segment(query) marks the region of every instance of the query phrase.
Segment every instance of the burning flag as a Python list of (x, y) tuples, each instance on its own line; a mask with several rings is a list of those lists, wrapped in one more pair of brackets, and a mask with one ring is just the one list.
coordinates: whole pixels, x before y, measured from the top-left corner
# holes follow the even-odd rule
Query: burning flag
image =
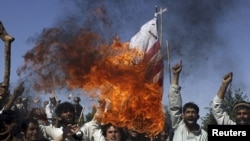
[[(101, 104), (95, 117), (100, 123), (111, 123), (116, 126), (132, 129), (141, 133), (145, 133), (151, 136), (158, 134), (163, 128), (165, 120), (165, 115), (163, 109), (162, 99), (163, 91), (162, 85), (163, 81), (163, 62), (157, 30), (157, 18), (155, 17), (141, 27), (140, 31), (133, 36), (130, 42), (121, 42), (118, 38), (114, 39), (111, 45), (103, 43), (99, 34), (90, 31), (85, 29), (79, 31), (76, 37), (72, 37), (66, 42), (60, 38), (63, 32), (58, 29), (53, 29), (47, 30), (42, 34), (40, 42), (38, 42), (36, 47), (25, 55), (26, 63), (20, 72), (24, 72), (31, 67), (35, 73), (29, 73), (33, 76), (24, 78), (34, 78), (34, 74), (38, 74), (39, 81), (34, 81), (47, 85), (34, 85), (37, 90), (43, 89), (49, 93), (54, 92), (46, 88), (56, 88), (66, 83), (70, 90), (81, 88), (83, 91), (83, 95), (87, 95), (92, 99), (98, 100)], [(54, 81), (53, 85), (50, 83)]]
[(63, 28), (50, 28), (44, 30), (34, 48), (25, 54), (25, 65), (19, 69), (20, 74), (26, 79), (30, 80), (34, 83), (32, 88), (37, 91), (44, 91), (49, 94), (55, 94), (56, 90), (67, 87), (67, 90), (82, 89), (82, 96), (86, 95), (95, 100), (100, 102), (101, 107), (97, 109), (99, 114), (94, 117), (101, 123), (111, 123), (116, 126), (125, 127), (129, 129), (133, 129), (141, 133), (145, 133), (150, 136), (155, 135), (162, 131), (165, 120), (162, 101), (163, 90), (162, 86), (163, 78), (162, 69), (163, 71), (163, 63), (157, 30), (156, 19), (157, 14), (153, 19), (143, 25), (140, 31), (136, 35), (132, 37), (130, 42), (121, 42), (118, 38), (114, 39), (112, 44), (107, 44), (102, 36), (95, 30), (83, 27), (78, 30), (72, 36), (72, 30), (66, 30)]
[[(99, 74), (100, 76), (95, 82), (99, 81), (101, 90), (100, 99), (101, 106), (96, 117), (98, 119), (103, 123), (111, 123), (117, 126), (124, 127), (135, 130), (141, 133), (145, 133), (151, 136), (158, 134), (163, 128), (165, 119), (162, 102), (163, 88), (162, 89), (163, 81), (163, 60), (157, 30), (157, 19), (156, 17), (143, 25), (138, 33), (133, 36), (129, 44), (123, 44), (116, 40), (111, 47), (112, 49), (116, 49), (115, 55), (108, 58), (105, 63), (109, 62), (108, 65), (102, 65), (102, 67), (95, 67), (94, 71), (98, 71), (95, 76)], [(109, 66), (109, 76), (113, 75), (107, 79), (107, 70), (101, 71), (99, 69), (103, 69)], [(125, 52), (120, 51), (119, 54), (117, 49), (125, 48)], [(93, 76), (92, 74), (89, 78), (93, 80)], [(106, 81), (101, 82), (102, 78)]]
[(145, 61), (149, 62), (149, 65), (147, 74), (146, 74), (149, 79), (149, 82), (154, 83), (159, 83), (160, 86), (162, 86), (163, 80), (163, 58), (161, 53), (161, 49), (158, 36), (157, 27), (157, 18), (155, 17), (142, 26), (140, 31), (134, 36), (131, 39), (129, 47), (132, 48), (137, 48), (141, 53), (142, 51), (143, 55), (139, 55), (134, 60), (136, 64), (141, 63), (139, 62)]

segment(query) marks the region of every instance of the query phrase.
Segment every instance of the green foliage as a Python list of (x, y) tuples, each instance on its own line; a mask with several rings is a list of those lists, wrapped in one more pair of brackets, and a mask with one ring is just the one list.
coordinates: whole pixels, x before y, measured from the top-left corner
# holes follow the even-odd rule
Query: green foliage
[(86, 114), (85, 119), (86, 117), (86, 121), (84, 122), (88, 122), (91, 121), (94, 115), (91, 111), (90, 113)]
[[(247, 95), (244, 94), (240, 89), (236, 90), (235, 91), (233, 95), (233, 93), (231, 89), (232, 88), (229, 88), (225, 95), (223, 102), (223, 106), (226, 112), (228, 113), (232, 120), (235, 120), (235, 115), (233, 111), (232, 112), (232, 107), (234, 104), (235, 103), (242, 100), (248, 101), (248, 99)], [(202, 128), (207, 131), (208, 125), (213, 125), (217, 124), (215, 119), (214, 118), (212, 114), (212, 112), (211, 105), (210, 107), (206, 107), (205, 110), (206, 108), (209, 112), (205, 115), (207, 116), (201, 118), (202, 122)], [(212, 104), (212, 100), (210, 104), (210, 105)]]
[(94, 115), (96, 112), (96, 108), (93, 108), (92, 111), (85, 115), (85, 123), (91, 121), (93, 119)]

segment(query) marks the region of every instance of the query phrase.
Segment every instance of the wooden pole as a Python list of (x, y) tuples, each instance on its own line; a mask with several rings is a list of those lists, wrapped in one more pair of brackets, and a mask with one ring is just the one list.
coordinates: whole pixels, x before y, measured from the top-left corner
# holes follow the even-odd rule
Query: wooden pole
[(167, 53), (168, 61), (168, 66), (169, 70), (168, 68), (169, 72), (169, 77), (170, 83), (171, 85), (171, 71), (170, 58), (170, 51), (169, 50), (168, 41), (166, 40)]
[(84, 119), (83, 114), (83, 113), (85, 109), (85, 107), (83, 107), (81, 111), (80, 116), (78, 119), (78, 126), (80, 124), (82, 116)]
[(5, 63), (4, 76), (3, 85), (6, 86), (6, 90), (8, 90), (9, 89), (10, 75), (11, 58), (11, 44), (15, 39), (15, 38), (9, 35), (5, 29), (1, 21), (0, 22), (0, 37), (3, 42), (4, 42), (5, 48), (5, 56), (4, 54), (5, 59)]

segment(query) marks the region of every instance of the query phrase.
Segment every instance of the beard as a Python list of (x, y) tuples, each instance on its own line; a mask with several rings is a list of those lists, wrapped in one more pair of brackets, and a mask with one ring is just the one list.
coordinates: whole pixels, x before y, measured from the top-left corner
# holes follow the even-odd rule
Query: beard
[(66, 125), (69, 124), (75, 124), (75, 119), (72, 115), (72, 117), (68, 117), (63, 119), (62, 122), (66, 124)]
[(241, 119), (236, 119), (236, 124), (239, 125), (250, 125), (250, 121), (248, 119), (244, 118), (239, 118)]

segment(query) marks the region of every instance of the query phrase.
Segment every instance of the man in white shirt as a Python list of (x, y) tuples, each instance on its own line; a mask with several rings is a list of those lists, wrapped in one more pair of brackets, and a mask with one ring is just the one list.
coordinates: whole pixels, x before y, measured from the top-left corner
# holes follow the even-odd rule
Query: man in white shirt
[(233, 78), (233, 73), (231, 72), (228, 73), (223, 76), (223, 77), (221, 86), (220, 86), (216, 96), (214, 98), (212, 102), (212, 113), (215, 119), (219, 125), (250, 125), (250, 103), (245, 101), (240, 101), (234, 104), (233, 106), (233, 110), (235, 113), (235, 121), (231, 119), (231, 118), (227, 112), (224, 109), (222, 104), (226, 93), (226, 91)]
[(57, 103), (55, 96), (51, 95), (53, 96), (50, 96), (50, 100), (49, 102), (45, 107), (45, 112), (50, 126), (55, 126), (56, 120), (55, 107), (56, 109)]
[(195, 103), (191, 102), (186, 103), (182, 107), (182, 100), (180, 92), (181, 88), (179, 85), (179, 77), (180, 73), (182, 70), (182, 62), (179, 62), (181, 63), (175, 65), (172, 69), (173, 75), (173, 79), (170, 86), (170, 92), (168, 97), (169, 99), (169, 112), (171, 119), (172, 123), (172, 127), (174, 131), (173, 141), (208, 141), (207, 132), (201, 128), (197, 121), (199, 118), (199, 108)]

